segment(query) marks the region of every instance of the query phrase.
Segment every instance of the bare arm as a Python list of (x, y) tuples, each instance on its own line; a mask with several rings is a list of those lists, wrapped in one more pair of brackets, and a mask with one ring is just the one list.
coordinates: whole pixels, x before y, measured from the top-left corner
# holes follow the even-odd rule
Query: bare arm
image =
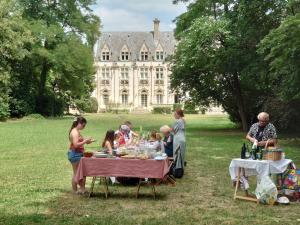
[(106, 141), (105, 146), (108, 150), (111, 155), (113, 150), (111, 144), (109, 141), (108, 141)]
[[(271, 139), (268, 141), (268, 145), (276, 145), (277, 143), (277, 139)], [(262, 142), (258, 142), (258, 146), (260, 146), (264, 147), (266, 145), (267, 141), (260, 141)]]
[(248, 133), (246, 136), (246, 139), (250, 141), (252, 143), (256, 142), (257, 140), (249, 135)]
[(92, 142), (91, 141), (90, 139), (84, 139), (83, 141), (79, 141), (80, 137), (80, 135), (78, 131), (74, 130), (72, 130), (70, 136), (70, 140), (72, 144), (75, 148), (78, 148), (84, 145), (84, 144), (88, 144)]

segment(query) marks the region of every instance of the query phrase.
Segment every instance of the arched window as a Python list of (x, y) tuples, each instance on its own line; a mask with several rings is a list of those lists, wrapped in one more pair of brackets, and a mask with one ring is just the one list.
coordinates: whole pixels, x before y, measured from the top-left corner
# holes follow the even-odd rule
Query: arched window
[(147, 107), (148, 105), (148, 98), (147, 91), (143, 90), (141, 93), (141, 106), (143, 107)]
[(159, 104), (163, 104), (163, 91), (162, 90), (158, 90), (156, 94), (156, 103)]
[(109, 95), (107, 90), (104, 90), (103, 93), (103, 101), (104, 105), (108, 105), (109, 101)]
[(121, 96), (122, 101), (122, 105), (128, 105), (128, 91), (127, 90), (123, 90)]

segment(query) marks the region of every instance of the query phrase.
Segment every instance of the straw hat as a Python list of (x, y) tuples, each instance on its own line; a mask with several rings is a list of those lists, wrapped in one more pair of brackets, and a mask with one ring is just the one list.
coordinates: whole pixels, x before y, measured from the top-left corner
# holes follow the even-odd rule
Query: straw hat
[(171, 128), (167, 125), (165, 125), (160, 128), (160, 132), (164, 132), (164, 133), (172, 131), (171, 130)]

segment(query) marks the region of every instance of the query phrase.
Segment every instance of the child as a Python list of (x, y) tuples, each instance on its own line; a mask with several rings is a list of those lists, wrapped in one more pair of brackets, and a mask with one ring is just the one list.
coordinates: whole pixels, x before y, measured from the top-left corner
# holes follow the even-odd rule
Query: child
[(160, 151), (161, 150), (161, 146), (160, 141), (161, 143), (161, 138), (160, 134), (158, 134), (156, 130), (152, 130), (150, 136), (150, 140), (149, 140), (151, 147), (152, 145), (154, 149), (155, 148), (156, 151)]
[(160, 132), (162, 132), (164, 136), (163, 142), (163, 146), (166, 154), (167, 154), (168, 157), (173, 157), (173, 135), (171, 133), (171, 128), (167, 125), (165, 125), (160, 128)]
[(108, 153), (111, 154), (112, 154), (114, 146), (114, 144), (115, 132), (112, 130), (108, 130), (106, 134), (105, 138), (102, 144), (103, 151)]
[(128, 133), (129, 137), (131, 143), (132, 142), (134, 138), (138, 138), (139, 136), (140, 135), (132, 130), (133, 128), (133, 126), (131, 122), (130, 121), (126, 121), (124, 124), (128, 126), (130, 130), (129, 131), (129, 135)]

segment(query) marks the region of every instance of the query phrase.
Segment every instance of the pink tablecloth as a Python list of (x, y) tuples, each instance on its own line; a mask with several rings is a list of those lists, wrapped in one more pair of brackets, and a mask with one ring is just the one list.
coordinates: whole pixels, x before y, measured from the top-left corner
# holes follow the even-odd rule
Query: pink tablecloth
[(81, 158), (75, 179), (77, 183), (78, 182), (87, 176), (91, 177), (95, 176), (110, 177), (108, 176), (117, 177), (127, 177), (150, 178), (156, 178), (161, 179), (165, 177), (169, 170), (168, 159), (160, 161), (150, 159), (146, 160), (134, 159), (109, 158)]

